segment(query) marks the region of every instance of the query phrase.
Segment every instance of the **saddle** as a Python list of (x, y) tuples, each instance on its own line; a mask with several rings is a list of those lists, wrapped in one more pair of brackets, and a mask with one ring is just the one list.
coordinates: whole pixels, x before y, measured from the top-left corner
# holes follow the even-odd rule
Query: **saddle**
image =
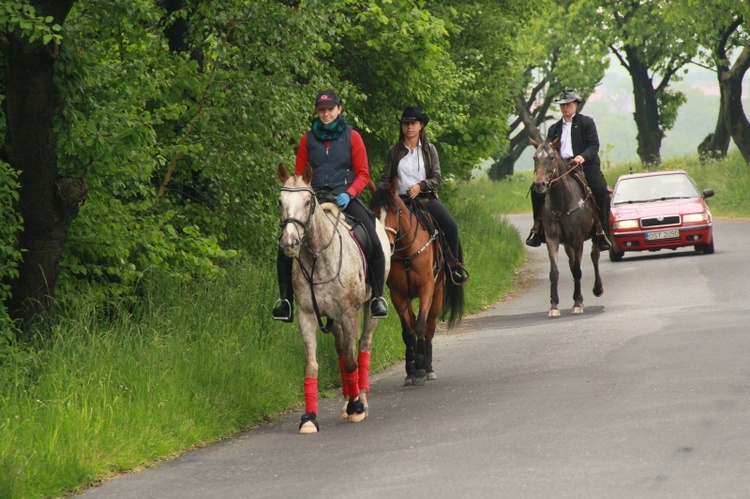
[(451, 251), (444, 234), (425, 206), (426, 199), (418, 197), (415, 200), (407, 197), (402, 197), (404, 202), (414, 214), (421, 226), (431, 234), (434, 234), (437, 230), (437, 235), (436, 239), (440, 246), (442, 258), (439, 258), (436, 262), (436, 266), (433, 270), (436, 275), (441, 265), (445, 266), (448, 272), (460, 263), (457, 258)]
[[(335, 216), (343, 215), (339, 222), (347, 229), (359, 246), (364, 256), (366, 262), (371, 261), (373, 244), (379, 244), (379, 241), (373, 242), (369, 236), (368, 232), (361, 221), (344, 212), (333, 200), (334, 199), (329, 193), (317, 194), (317, 196), (323, 210), (331, 213)], [(375, 220), (375, 214), (369, 209), (367, 210), (373, 221)], [(358, 198), (354, 198), (350, 202), (361, 202)], [(365, 274), (369, 275), (369, 271)]]

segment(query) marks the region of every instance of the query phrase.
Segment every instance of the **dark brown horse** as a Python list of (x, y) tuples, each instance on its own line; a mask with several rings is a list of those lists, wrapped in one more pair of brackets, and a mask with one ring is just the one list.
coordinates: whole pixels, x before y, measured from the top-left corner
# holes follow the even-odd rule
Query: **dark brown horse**
[[(581, 291), (581, 264), (584, 242), (594, 234), (595, 214), (592, 204), (589, 199), (592, 195), (581, 174), (577, 173), (575, 167), (565, 164), (559, 154), (556, 139), (553, 143), (530, 141), (536, 149), (534, 156), (534, 168), (535, 178), (532, 189), (541, 194), (546, 194), (542, 215), (542, 219), (550, 263), (549, 279), (551, 284), (549, 317), (560, 317), (558, 307), (559, 302), (558, 289), (559, 272), (558, 267), (558, 245), (562, 244), (568, 257), (570, 269), (574, 279), (574, 286), (572, 314), (583, 314), (583, 297)], [(591, 256), (595, 272), (594, 295), (598, 297), (604, 292), (598, 265), (600, 254), (597, 243), (592, 243)]]
[[(387, 188), (378, 189), (370, 182), (370, 190), (374, 192), (369, 205), (384, 226), (393, 249), (391, 259), (391, 267), (387, 281), (392, 301), (401, 321), (402, 337), (406, 347), (406, 373), (405, 386), (422, 386), (427, 379), (436, 379), (432, 364), (432, 342), (438, 318), (444, 319), (447, 313), (448, 327), (454, 326), (462, 318), (464, 301), (463, 288), (446, 278), (447, 273), (438, 230), (428, 231), (412, 211), (397, 194), (397, 179)], [(414, 311), (412, 304), (414, 297), (419, 301), (418, 313)]]

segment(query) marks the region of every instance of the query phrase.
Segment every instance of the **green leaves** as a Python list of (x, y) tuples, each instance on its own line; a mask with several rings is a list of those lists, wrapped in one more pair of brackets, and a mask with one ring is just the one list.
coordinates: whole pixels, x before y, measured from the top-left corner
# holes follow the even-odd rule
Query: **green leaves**
[(51, 43), (59, 45), (62, 39), (60, 34), (61, 26), (54, 23), (54, 18), (50, 16), (43, 17), (37, 16), (34, 7), (25, 2), (15, 1), (5, 1), (0, 6), (0, 32), (5, 32), (12, 33), (18, 38), (23, 39), (29, 43), (41, 40), (44, 45)]
[[(9, 336), (13, 329), (13, 325), (9, 317), (4, 304), (9, 297), (11, 292), (9, 283), (18, 277), (18, 265), (21, 260), (21, 254), (16, 243), (16, 238), (22, 229), (22, 218), (15, 208), (19, 198), (19, 192), (18, 173), (6, 163), (0, 161), (0, 263), (0, 314), (0, 332), (6, 332)], [(0, 333), (0, 351), (11, 338)]]

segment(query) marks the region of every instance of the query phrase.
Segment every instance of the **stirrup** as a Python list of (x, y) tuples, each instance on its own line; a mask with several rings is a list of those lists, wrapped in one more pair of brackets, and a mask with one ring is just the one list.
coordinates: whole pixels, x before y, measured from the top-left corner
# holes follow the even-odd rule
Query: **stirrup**
[(272, 311), (273, 315), (273, 319), (285, 322), (293, 322), (292, 305), (290, 301), (284, 298), (279, 298), (275, 303)]
[(540, 234), (538, 229), (532, 229), (530, 233), (526, 240), (526, 245), (533, 247), (537, 247), (541, 246), (542, 242), (542, 238)]
[(597, 241), (597, 245), (600, 251), (607, 251), (611, 248), (611, 244), (608, 239), (606, 235), (606, 233), (602, 232), (603, 233), (596, 234)]
[(450, 276), (451, 280), (454, 284), (459, 286), (464, 284), (469, 280), (470, 276), (466, 273), (461, 272), (461, 267), (457, 266), (450, 270)]
[[(370, 311), (373, 318), (379, 319), (388, 317), (388, 309), (387, 304), (385, 300), (382, 296), (378, 296), (380, 297), (373, 298), (370, 304)], [(382, 305), (382, 310), (376, 312), (375, 308), (377, 307), (376, 303)]]

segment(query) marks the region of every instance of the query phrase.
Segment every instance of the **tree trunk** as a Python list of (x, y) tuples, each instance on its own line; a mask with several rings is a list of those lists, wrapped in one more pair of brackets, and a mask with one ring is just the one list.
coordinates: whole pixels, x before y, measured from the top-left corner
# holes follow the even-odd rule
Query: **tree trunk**
[(649, 76), (647, 66), (641, 61), (635, 48), (631, 47), (624, 48), (629, 66), (628, 70), (631, 76), (634, 92), (635, 109), (634, 118), (637, 128), (638, 154), (643, 165), (660, 164), (660, 150), (664, 134), (659, 125), (659, 113), (656, 92), (652, 80)]
[[(721, 159), (726, 157), (728, 150), (731, 138), (730, 132), (726, 125), (725, 112), (721, 105), (714, 132), (710, 133), (701, 143), (697, 149), (701, 163), (711, 159)], [(721, 102), (725, 101), (723, 95), (725, 91), (720, 84), (720, 91), (722, 95)]]
[(750, 164), (750, 123), (747, 118), (742, 103), (742, 82), (745, 74), (750, 66), (750, 41), (745, 47), (729, 71), (719, 70), (719, 81), (722, 96), (721, 109), (724, 113), (726, 126), (746, 163)]
[[(86, 194), (86, 185), (82, 181), (60, 177), (58, 173), (53, 124), (53, 118), (61, 100), (54, 82), (54, 65), (58, 52), (58, 46), (44, 45), (38, 40), (32, 43), (10, 35), (6, 49), (6, 131), (5, 146), (9, 164), (20, 173), (20, 193), (18, 209), (23, 218), (23, 230), (18, 239), (23, 255), (18, 279), (11, 283), (12, 296), (7, 304), (10, 315), (25, 322), (34, 315), (49, 310), (58, 275), (62, 247), (70, 224), (77, 214), (79, 204)], [(62, 24), (75, 0), (31, 1), (38, 15), (53, 16), (56, 24)]]

